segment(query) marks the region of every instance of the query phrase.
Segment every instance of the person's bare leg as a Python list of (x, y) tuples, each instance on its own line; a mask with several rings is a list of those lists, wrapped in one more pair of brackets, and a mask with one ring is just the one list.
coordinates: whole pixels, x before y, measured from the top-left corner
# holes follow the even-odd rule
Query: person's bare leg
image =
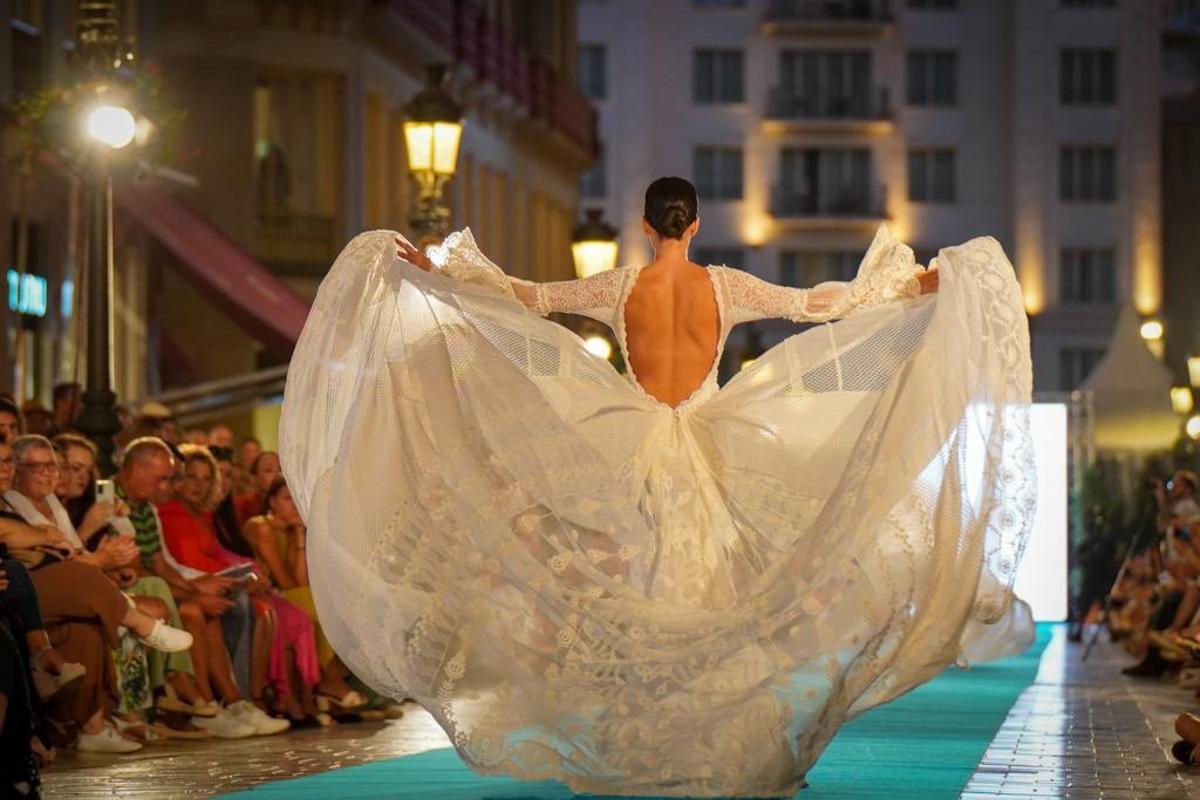
[(206, 622), (207, 649), (208, 653), (209, 679), (217, 695), (227, 704), (235, 703), (242, 699), (233, 676), (231, 659), (225, 646), (221, 626), (218, 618)]
[(88, 734), (98, 734), (102, 732), (105, 724), (104, 709), (99, 709), (91, 717), (80, 726), (82, 732)]
[(137, 636), (144, 637), (150, 634), (157, 620), (135, 607), (130, 607), (121, 620), (121, 624), (125, 627), (134, 632)]
[(53, 675), (59, 675), (66, 662), (50, 644), (47, 632), (43, 629), (27, 631), (26, 636), (27, 645), (33, 662), (48, 672)]
[(1193, 585), (1188, 585), (1175, 615), (1167, 630), (1178, 631), (1188, 624), (1200, 606), (1200, 587)]
[(339, 700), (352, 690), (346, 681), (349, 671), (336, 655), (335, 655), (322, 671), (321, 679), (317, 687), (317, 693)]
[(210, 661), (208, 652), (207, 625), (203, 612), (198, 609), (190, 610), (186, 613), (181, 606), (180, 613), (183, 626), (193, 637), (193, 644), (190, 650), (192, 657), (194, 676), (194, 686), (200, 698), (206, 702), (214, 702), (215, 696), (209, 673), (209, 667)]
[(256, 622), (254, 630), (252, 648), (251, 677), (251, 692), (254, 703), (267, 710), (263, 706), (263, 694), (269, 678), (269, 667), (272, 643), (275, 631), (275, 617), (271, 609), (264, 609), (262, 613), (256, 614)]

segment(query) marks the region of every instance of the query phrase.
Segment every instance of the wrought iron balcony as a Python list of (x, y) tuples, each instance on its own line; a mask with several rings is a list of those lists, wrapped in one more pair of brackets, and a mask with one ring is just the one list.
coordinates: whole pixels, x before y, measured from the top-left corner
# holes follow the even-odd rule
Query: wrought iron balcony
[(849, 186), (833, 191), (823, 191), (807, 190), (780, 182), (772, 187), (771, 211), (774, 217), (819, 220), (881, 220), (887, 217), (882, 186)]
[(770, 0), (763, 18), (763, 33), (778, 34), (821, 31), (831, 33), (871, 32), (881, 30), (892, 23), (890, 0)]
[(890, 119), (892, 115), (887, 88), (880, 87), (873, 96), (869, 92), (848, 95), (829, 93), (805, 96), (793, 89), (775, 87), (769, 91), (766, 116), (771, 119), (784, 120), (854, 120), (873, 121)]

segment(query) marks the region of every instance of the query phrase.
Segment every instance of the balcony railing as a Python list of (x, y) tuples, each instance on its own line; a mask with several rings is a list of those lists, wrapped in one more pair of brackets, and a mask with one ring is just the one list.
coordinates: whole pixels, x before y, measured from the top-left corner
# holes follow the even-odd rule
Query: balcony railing
[(873, 97), (868, 93), (849, 95), (826, 94), (814, 96), (804, 96), (793, 90), (776, 87), (769, 91), (766, 116), (771, 119), (792, 120), (878, 120), (891, 118), (889, 95), (887, 88), (880, 88)]
[(597, 112), (589, 100), (566, 82), (549, 61), (519, 45), (484, 14), (482, 3), (477, 0), (456, 0), (452, 2), (431, 2), (427, 0), (382, 0), (402, 18), (419, 29), (437, 45), (451, 54), (456, 62), (469, 67), (478, 82), (492, 87), (526, 109), (533, 118), (560, 132), (589, 153), (595, 153), (597, 146)]
[(890, 0), (770, 0), (765, 16), (766, 22), (818, 22), (839, 21), (862, 22), (891, 22)]
[(773, 216), (782, 217), (815, 218), (862, 218), (881, 219), (886, 218), (883, 187), (859, 186), (824, 192), (801, 189), (782, 184), (772, 186), (771, 208)]

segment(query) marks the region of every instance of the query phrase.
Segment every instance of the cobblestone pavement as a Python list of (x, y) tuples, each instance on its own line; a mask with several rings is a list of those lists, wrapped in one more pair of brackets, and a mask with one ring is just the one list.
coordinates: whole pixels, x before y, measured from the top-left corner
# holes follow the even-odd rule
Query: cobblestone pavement
[(1178, 766), (1168, 751), (1174, 741), (1173, 722), (1179, 711), (1200, 709), (1200, 701), (1172, 682), (1126, 678), (1119, 671), (1133, 660), (1102, 637), (1086, 662), (1081, 660), (1082, 646), (1068, 643), (1061, 627), (1044, 653), (1037, 678), (1015, 703), (962, 795), (963, 800), (1008, 800), (1060, 798), (1071, 800), (1200, 800), (1200, 769)]
[[(966, 788), (964, 800), (1076, 799), (1097, 800), (1200, 800), (1200, 770), (1176, 766), (1169, 755), (1174, 715), (1184, 708), (1200, 709), (1200, 701), (1171, 683), (1127, 679), (1118, 672), (1129, 660), (1111, 645), (1101, 641), (1087, 662), (1080, 661), (1080, 647), (1067, 643), (1060, 629), (1045, 652), (1037, 679), (1019, 698)], [(158, 745), (127, 757), (95, 756), (66, 752), (45, 777), (45, 797), (90, 800), (97, 798), (199, 798), (275, 780), (448, 746), (446, 736), (426, 712), (409, 704), (404, 719), (386, 723), (343, 724), (330, 729), (312, 729), (247, 740)]]

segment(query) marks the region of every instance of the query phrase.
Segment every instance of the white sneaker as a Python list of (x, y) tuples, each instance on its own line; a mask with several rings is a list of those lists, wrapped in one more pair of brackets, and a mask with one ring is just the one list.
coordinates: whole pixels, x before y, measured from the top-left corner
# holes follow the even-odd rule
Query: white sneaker
[(141, 744), (121, 736), (111, 725), (106, 724), (100, 733), (95, 734), (81, 733), (77, 740), (76, 747), (79, 751), (103, 753), (129, 753), (143, 749)]
[(270, 716), (249, 701), (243, 700), (230, 705), (228, 709), (238, 720), (249, 724), (254, 728), (257, 735), (269, 735), (281, 732), (290, 728), (292, 723), (288, 720)]
[(192, 717), (191, 721), (194, 726), (206, 731), (219, 738), (239, 739), (256, 735), (256, 728), (249, 723), (239, 718), (228, 708), (221, 708), (214, 717)]
[(144, 637), (138, 637), (139, 641), (150, 648), (167, 653), (183, 651), (189, 649), (193, 643), (193, 636), (188, 632), (165, 624), (160, 620), (156, 620), (149, 634)]

